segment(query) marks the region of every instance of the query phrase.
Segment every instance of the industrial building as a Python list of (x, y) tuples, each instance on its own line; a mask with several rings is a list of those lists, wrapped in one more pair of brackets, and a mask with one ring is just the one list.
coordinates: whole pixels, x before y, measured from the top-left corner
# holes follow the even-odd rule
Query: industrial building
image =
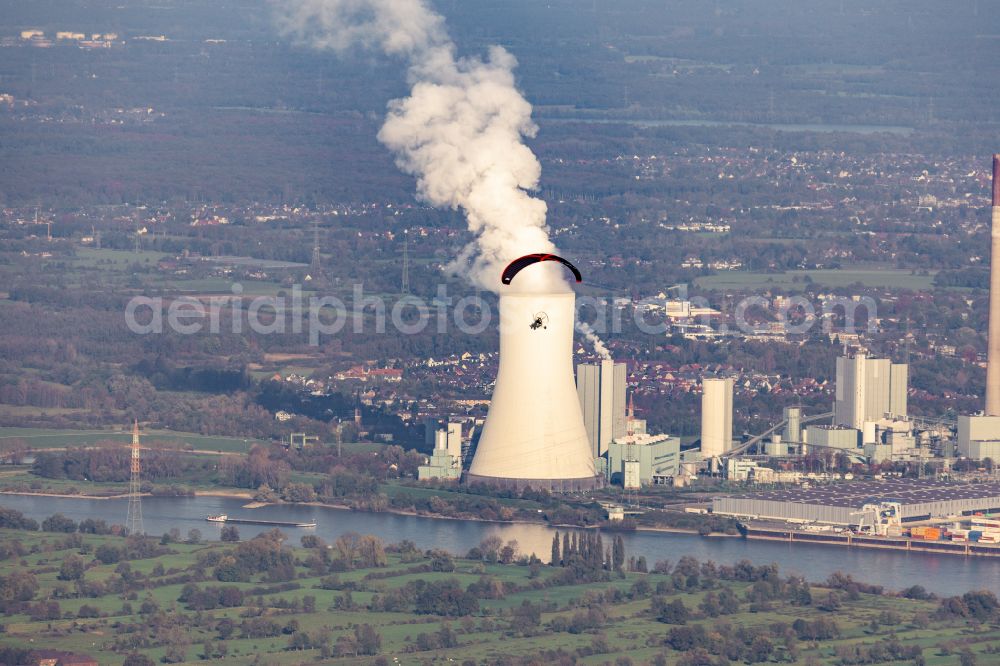
[(959, 415), (958, 420), (958, 452), (960, 456), (976, 460), (983, 460), (988, 458), (1000, 463), (1000, 416), (968, 415)]
[(572, 352), (575, 323), (575, 296), (572, 292), (540, 294), (534, 293), (506, 292), (499, 299), (500, 362), (489, 411), (470, 467), (465, 477), (465, 481), (515, 489), (531, 488), (564, 491), (589, 490), (604, 485), (604, 476), (598, 476), (574, 381)]
[(732, 378), (704, 378), (703, 383), (701, 430), (701, 451), (704, 459), (721, 456), (732, 447), (733, 399), (733, 392), (734, 382)]
[(806, 429), (806, 442), (811, 446), (841, 449), (849, 451), (856, 451), (860, 444), (860, 431), (850, 427), (839, 425), (808, 425)]
[(836, 396), (834, 424), (862, 430), (867, 422), (878, 421), (887, 417), (903, 418), (907, 417), (907, 399), (908, 365), (892, 363), (889, 359), (870, 358), (861, 350), (853, 356), (839, 357), (836, 362)]
[(680, 457), (680, 438), (664, 435), (630, 434), (612, 441), (607, 452), (609, 481), (622, 484), (626, 488), (637, 488), (650, 485), (669, 485), (679, 473)]
[(783, 418), (785, 422), (785, 426), (782, 433), (782, 438), (786, 443), (793, 444), (797, 444), (803, 442), (803, 434), (801, 422), (802, 420), (802, 411), (800, 407), (785, 407), (783, 410)]
[(420, 466), (418, 470), (418, 480), (439, 478), (448, 479), (457, 479), (461, 476), (463, 455), (462, 424), (457, 422), (449, 422), (444, 427), (428, 428), (428, 435), (433, 439), (434, 445), (428, 464)]
[(1000, 511), (1000, 483), (958, 483), (930, 480), (899, 479), (878, 481), (862, 481), (805, 489), (777, 490), (714, 498), (712, 502), (713, 513), (749, 518), (802, 522), (814, 522), (836, 525), (857, 525), (862, 517), (864, 506), (886, 502), (899, 503), (902, 522), (972, 514), (978, 512)]
[(593, 457), (597, 458), (605, 454), (613, 440), (626, 434), (626, 396), (627, 376), (625, 364), (615, 363), (609, 358), (595, 364), (581, 364), (577, 366), (576, 386), (581, 410)]

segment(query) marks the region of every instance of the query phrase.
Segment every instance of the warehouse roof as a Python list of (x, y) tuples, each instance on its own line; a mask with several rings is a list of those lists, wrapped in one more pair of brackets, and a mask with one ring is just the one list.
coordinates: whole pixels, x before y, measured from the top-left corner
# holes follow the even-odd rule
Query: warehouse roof
[(1000, 483), (964, 483), (930, 480), (894, 479), (890, 480), (861, 480), (818, 487), (763, 491), (729, 496), (735, 499), (749, 499), (799, 503), (803, 504), (861, 508), (865, 504), (875, 501), (893, 501), (905, 505), (993, 497), (1000, 497)]

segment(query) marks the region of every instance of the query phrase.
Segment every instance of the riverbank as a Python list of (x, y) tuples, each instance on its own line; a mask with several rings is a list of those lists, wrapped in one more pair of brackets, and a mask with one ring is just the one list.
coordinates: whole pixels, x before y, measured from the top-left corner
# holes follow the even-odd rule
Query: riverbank
[[(730, 565), (744, 560), (759, 565), (778, 563), (785, 571), (820, 581), (837, 571), (849, 571), (859, 580), (899, 591), (918, 583), (937, 595), (952, 595), (986, 587), (1000, 590), (1000, 570), (996, 559), (976, 557), (940, 557), (933, 553), (862, 548), (832, 548), (828, 545), (733, 538), (703, 538), (692, 532), (648, 530), (630, 530), (605, 534), (621, 535), (629, 552), (644, 557), (651, 564), (660, 561), (676, 562), (684, 557)], [(248, 502), (244, 497), (205, 496), (157, 497), (143, 498), (144, 532), (154, 536), (178, 529), (182, 535), (196, 528), (206, 541), (220, 540), (222, 524), (206, 522), (205, 516), (223, 514), (301, 523), (314, 522), (318, 525), (309, 532), (295, 528), (284, 530), (290, 544), (295, 544), (308, 532), (331, 544), (344, 533), (371, 534), (389, 543), (413, 542), (419, 550), (441, 550), (462, 555), (488, 538), (517, 542), (519, 551), (547, 560), (555, 532), (573, 531), (573, 527), (530, 523), (521, 524), (451, 519), (383, 512), (376, 513), (324, 505), (274, 504), (251, 510), (241, 509)], [(90, 518), (103, 520), (109, 524), (122, 524), (127, 512), (127, 500), (93, 501), (78, 497), (7, 496), (0, 496), (0, 504), (39, 522), (57, 512), (76, 522)], [(239, 526), (240, 540), (247, 540), (272, 528), (249, 525)]]
[[(187, 496), (250, 500), (240, 508), (254, 510), (270, 507), (314, 507), (363, 513), (385, 513), (393, 515), (440, 520), (472, 522), (501, 525), (532, 525), (556, 529), (578, 530), (605, 529), (609, 531), (626, 533), (633, 532), (676, 534), (711, 537), (740, 538), (739, 534), (732, 535), (716, 532), (702, 536), (698, 530), (689, 528), (638, 526), (628, 529), (619, 529), (613, 524), (578, 525), (549, 523), (543, 519), (537, 520), (513, 519), (504, 520), (496, 519), (485, 519), (475, 515), (453, 516), (427, 513), (406, 509), (388, 507), (379, 511), (372, 511), (356, 508), (347, 504), (332, 504), (315, 501), (307, 502), (255, 501), (253, 492), (237, 489), (213, 489), (209, 490), (194, 490), (192, 495)], [(0, 491), (0, 495), (89, 500), (126, 499), (128, 494), (100, 495), (83, 493), (67, 494), (21, 491)], [(169, 497), (144, 492), (141, 497)]]
[(777, 541), (792, 544), (821, 545), (848, 548), (862, 548), (895, 551), (914, 552), (936, 555), (940, 554), (970, 557), (1000, 558), (1000, 546), (991, 546), (973, 543), (958, 543), (943, 541), (928, 541), (919, 539), (853, 535), (849, 533), (842, 534), (809, 533), (777, 528), (770, 528), (746, 525), (745, 530), (747, 540)]

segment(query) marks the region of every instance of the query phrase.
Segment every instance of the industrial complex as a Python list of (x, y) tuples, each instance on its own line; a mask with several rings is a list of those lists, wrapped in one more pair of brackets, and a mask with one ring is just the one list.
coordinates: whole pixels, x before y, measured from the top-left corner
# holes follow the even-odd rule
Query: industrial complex
[(955, 483), (946, 481), (897, 479), (893, 480), (860, 480), (849, 483), (831, 484), (818, 487), (763, 491), (717, 498), (712, 501), (712, 512), (748, 519), (792, 521), (845, 526), (870, 525), (876, 520), (877, 507), (882, 504), (893, 503), (899, 506), (898, 516), (900, 523), (955, 518), (994, 511), (1000, 512), (1000, 483)]

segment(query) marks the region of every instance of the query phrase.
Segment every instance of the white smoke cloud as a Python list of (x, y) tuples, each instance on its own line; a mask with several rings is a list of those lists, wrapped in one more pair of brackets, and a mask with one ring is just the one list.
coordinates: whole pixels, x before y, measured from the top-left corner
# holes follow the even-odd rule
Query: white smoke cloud
[(610, 352), (603, 342), (589, 324), (581, 321), (577, 321), (576, 326), (577, 330), (591, 343), (596, 353), (606, 360), (613, 360)]
[[(542, 167), (524, 141), (538, 131), (531, 119), (532, 107), (516, 88), (513, 72), (517, 60), (501, 46), (490, 47), (486, 58), (459, 57), (441, 18), (422, 0), (287, 0), (278, 3), (279, 23), (284, 32), (316, 48), (341, 51), (356, 46), (376, 49), (407, 61), (410, 96), (389, 102), (386, 120), (377, 137), (395, 154), (398, 167), (416, 178), (419, 197), (434, 206), (462, 210), (476, 239), (448, 267), (452, 272), (464, 275), (480, 288), (498, 292), (502, 269), (512, 260), (527, 253), (556, 252), (546, 225), (546, 204), (528, 193), (538, 187)], [(518, 290), (552, 292), (569, 290), (561, 265), (545, 262), (524, 270), (512, 284)]]

